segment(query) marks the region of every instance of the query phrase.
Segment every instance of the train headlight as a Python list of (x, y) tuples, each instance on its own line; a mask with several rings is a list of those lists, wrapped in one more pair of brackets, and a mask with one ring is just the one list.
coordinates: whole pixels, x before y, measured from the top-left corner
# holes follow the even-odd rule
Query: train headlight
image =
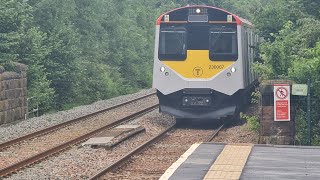
[(231, 70), (232, 73), (236, 72), (236, 68), (234, 67), (232, 67)]
[(160, 72), (164, 72), (166, 70), (165, 67), (162, 66), (160, 69)]
[(198, 14), (202, 11), (200, 9), (196, 9), (196, 13)]

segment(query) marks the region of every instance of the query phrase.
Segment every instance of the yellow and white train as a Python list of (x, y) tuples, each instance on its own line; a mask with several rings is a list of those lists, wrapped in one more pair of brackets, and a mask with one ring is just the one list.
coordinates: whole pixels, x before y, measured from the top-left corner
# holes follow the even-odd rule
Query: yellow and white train
[(173, 115), (177, 118), (218, 119), (229, 115), (233, 115), (244, 102), (253, 86), (257, 81), (257, 77), (253, 72), (251, 67), (254, 57), (254, 51), (258, 38), (255, 34), (253, 26), (250, 22), (222, 9), (209, 6), (188, 6), (172, 10), (163, 14), (157, 19), (156, 28), (153, 79), (153, 87), (156, 89), (160, 104), (160, 111)]

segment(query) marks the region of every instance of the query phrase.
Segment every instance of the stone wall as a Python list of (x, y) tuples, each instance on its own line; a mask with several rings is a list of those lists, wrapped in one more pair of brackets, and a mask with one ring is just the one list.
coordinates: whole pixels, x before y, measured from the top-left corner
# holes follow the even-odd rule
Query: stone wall
[(0, 124), (3, 124), (23, 119), (28, 110), (27, 101), (27, 66), (19, 63), (14, 63), (13, 68), (15, 72), (11, 71), (7, 71), (0, 65)]
[(274, 122), (274, 99), (273, 84), (288, 84), (292, 85), (292, 81), (284, 80), (269, 80), (267, 81), (263, 81), (260, 85), (261, 98), (260, 119), (260, 132), (259, 143), (264, 144), (290, 145), (294, 143), (295, 129), (295, 107), (291, 97), (291, 104), (290, 111), (291, 109), (290, 118), (290, 122)]

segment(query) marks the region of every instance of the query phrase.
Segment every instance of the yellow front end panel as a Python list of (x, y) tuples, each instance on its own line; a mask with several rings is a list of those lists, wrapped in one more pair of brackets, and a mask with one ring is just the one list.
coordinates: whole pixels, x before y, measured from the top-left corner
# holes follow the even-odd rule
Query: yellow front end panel
[(187, 59), (183, 61), (162, 61), (163, 63), (179, 74), (186, 78), (210, 78), (227, 68), (234, 63), (236, 62), (232, 61), (213, 61), (209, 59), (209, 50), (188, 50), (187, 53)]

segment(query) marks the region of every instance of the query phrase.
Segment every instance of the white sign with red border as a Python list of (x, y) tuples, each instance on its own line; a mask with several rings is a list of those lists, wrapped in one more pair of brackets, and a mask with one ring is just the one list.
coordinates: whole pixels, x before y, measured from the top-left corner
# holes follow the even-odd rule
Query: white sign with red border
[(288, 84), (274, 84), (274, 121), (290, 121), (290, 85)]

